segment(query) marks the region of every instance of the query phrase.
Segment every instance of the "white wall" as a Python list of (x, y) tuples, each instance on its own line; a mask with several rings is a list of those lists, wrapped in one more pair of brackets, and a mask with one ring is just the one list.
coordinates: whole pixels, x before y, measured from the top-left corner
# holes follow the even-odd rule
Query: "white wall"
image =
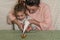
[[(10, 31), (11, 27), (11, 26), (6, 23), (6, 17), (11, 8), (14, 6), (17, 0), (0, 0), (0, 30), (8, 30), (9, 29)], [(48, 4), (50, 6), (52, 13), (53, 24), (56, 28), (56, 29), (60, 30), (60, 3), (59, 5), (60, 1), (60, 0), (42, 0), (42, 2), (44, 2)]]
[(11, 27), (11, 26), (6, 23), (6, 19), (7, 15), (13, 6), (14, 4), (15, 6), (16, 0), (0, 0), (0, 30), (8, 30), (9, 29), (10, 31)]

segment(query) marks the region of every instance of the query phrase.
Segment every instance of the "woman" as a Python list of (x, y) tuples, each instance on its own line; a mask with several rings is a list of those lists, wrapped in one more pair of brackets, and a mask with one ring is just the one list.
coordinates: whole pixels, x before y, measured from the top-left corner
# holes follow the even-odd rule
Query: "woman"
[[(32, 23), (37, 25), (40, 26), (40, 27), (42, 30), (54, 30), (54, 27), (52, 25), (51, 15), (50, 16), (51, 12), (50, 12), (49, 6), (47, 4), (43, 3), (40, 2), (40, 0), (26, 0), (26, 3), (25, 3), (27, 8), (27, 13), (31, 17), (33, 18), (32, 20), (29, 20), (30, 21), (30, 23)], [(33, 20), (33, 19), (35, 19)], [(36, 20), (34, 21), (34, 20)]]

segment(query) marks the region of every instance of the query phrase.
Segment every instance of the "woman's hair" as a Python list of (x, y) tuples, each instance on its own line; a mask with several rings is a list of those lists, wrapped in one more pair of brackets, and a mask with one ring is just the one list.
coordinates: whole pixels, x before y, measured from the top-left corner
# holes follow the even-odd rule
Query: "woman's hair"
[(18, 4), (24, 4), (26, 2), (23, 0), (18, 0)]
[(18, 0), (18, 2), (19, 4), (21, 0)]
[(16, 4), (14, 8), (14, 15), (18, 14), (16, 13), (22, 11), (25, 12), (26, 9), (24, 5), (20, 4)]
[(39, 6), (40, 2), (40, 0), (26, 0), (25, 3), (26, 5), (33, 6)]

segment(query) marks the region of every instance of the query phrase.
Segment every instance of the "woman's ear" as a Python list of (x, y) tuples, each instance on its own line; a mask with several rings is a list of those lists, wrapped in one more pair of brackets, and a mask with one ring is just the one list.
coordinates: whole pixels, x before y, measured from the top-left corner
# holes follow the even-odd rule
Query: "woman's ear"
[(26, 10), (25, 14), (26, 12), (27, 16), (29, 14), (29, 10)]

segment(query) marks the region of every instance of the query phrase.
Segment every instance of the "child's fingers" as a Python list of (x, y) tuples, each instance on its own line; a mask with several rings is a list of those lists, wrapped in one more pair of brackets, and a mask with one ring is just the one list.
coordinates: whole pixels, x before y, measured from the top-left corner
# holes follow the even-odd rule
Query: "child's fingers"
[(26, 31), (28, 32), (32, 30), (32, 27), (29, 26)]

